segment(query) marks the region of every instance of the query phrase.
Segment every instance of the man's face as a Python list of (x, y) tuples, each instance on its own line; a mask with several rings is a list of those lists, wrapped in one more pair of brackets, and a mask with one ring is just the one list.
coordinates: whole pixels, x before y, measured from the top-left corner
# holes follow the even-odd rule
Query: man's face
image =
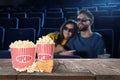
[(91, 26), (92, 22), (92, 21), (88, 16), (84, 14), (80, 14), (79, 16), (78, 14), (77, 21), (78, 29), (81, 31), (85, 31)]

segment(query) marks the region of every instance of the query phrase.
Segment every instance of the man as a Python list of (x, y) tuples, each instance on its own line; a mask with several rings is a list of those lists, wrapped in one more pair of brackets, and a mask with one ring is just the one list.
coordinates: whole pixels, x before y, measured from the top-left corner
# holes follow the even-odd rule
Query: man
[(106, 51), (105, 47), (104, 42), (101, 35), (100, 34), (96, 32), (92, 32), (91, 27), (94, 21), (94, 18), (92, 14), (89, 10), (81, 10), (78, 15), (77, 18), (78, 34), (76, 35), (70, 40), (69, 41), (66, 46), (68, 49), (72, 50), (76, 50), (75, 56), (76, 55), (78, 55), (84, 58), (96, 58), (102, 55), (104, 55), (105, 51)]

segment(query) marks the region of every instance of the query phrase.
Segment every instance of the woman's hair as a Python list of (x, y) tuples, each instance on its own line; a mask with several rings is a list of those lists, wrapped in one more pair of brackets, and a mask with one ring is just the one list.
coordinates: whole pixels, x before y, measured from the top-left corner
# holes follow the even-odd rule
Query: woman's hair
[(72, 36), (70, 37), (73, 37), (77, 32), (77, 25), (76, 21), (72, 20), (69, 20), (65, 22), (61, 25), (60, 30), (60, 34), (58, 35), (58, 39), (54, 42), (57, 44), (61, 44), (61, 42), (64, 38), (63, 32), (63, 28), (68, 24), (72, 24), (74, 27), (74, 31), (72, 32)]

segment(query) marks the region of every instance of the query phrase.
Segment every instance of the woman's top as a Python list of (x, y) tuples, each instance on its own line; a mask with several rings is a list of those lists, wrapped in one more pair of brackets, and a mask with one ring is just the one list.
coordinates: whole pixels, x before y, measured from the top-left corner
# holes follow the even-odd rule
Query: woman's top
[(66, 39), (61, 40), (61, 42), (57, 43), (58, 37), (60, 37), (59, 34), (59, 32), (52, 32), (54, 33), (50, 33), (46, 36), (48, 36), (55, 42), (55, 46), (54, 53), (57, 53), (58, 54), (65, 50), (65, 47), (64, 46), (66, 45), (67, 41)]
[[(59, 33), (60, 32), (52, 32), (54, 33), (50, 33), (46, 36), (49, 36), (54, 42), (58, 39)], [(60, 44), (60, 45), (64, 45), (63, 46), (67, 43), (67, 40), (65, 39), (63, 39)]]

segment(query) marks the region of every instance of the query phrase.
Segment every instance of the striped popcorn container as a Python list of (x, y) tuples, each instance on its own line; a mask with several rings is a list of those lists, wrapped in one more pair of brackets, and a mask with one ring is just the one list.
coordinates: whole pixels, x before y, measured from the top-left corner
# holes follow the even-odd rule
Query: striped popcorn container
[(25, 68), (32, 65), (35, 60), (36, 52), (36, 48), (34, 47), (30, 47), (32, 48), (10, 48), (11, 55), (13, 68), (15, 68), (16, 70), (16, 68), (20, 69)]
[(40, 43), (36, 45), (36, 49), (37, 53), (38, 61), (47, 60), (52, 60), (53, 59), (54, 49), (54, 44), (40, 44)]

